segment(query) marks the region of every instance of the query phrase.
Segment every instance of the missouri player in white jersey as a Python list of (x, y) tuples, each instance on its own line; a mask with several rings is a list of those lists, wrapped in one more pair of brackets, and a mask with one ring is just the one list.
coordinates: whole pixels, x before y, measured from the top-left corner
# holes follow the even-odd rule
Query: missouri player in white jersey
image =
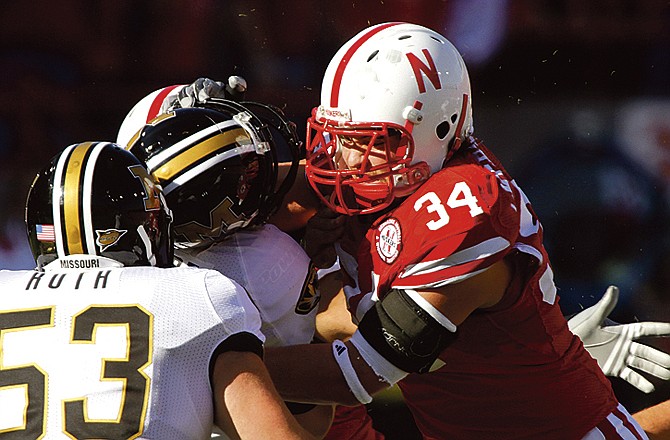
[(262, 331), (266, 338), (265, 346), (279, 346), (310, 342), (314, 335), (314, 322), (319, 298), (319, 294), (314, 278), (316, 274), (311, 265), (308, 257), (293, 238), (280, 231), (273, 225), (266, 224), (256, 229), (245, 229), (237, 231), (221, 244), (201, 249), (186, 248), (177, 251), (179, 258), (188, 264), (206, 268), (214, 268), (243, 285), (248, 292), (253, 292), (252, 296), (254, 303), (258, 308), (262, 319)]
[[(268, 366), (284, 397), (350, 404), (370, 402), (373, 394), (397, 382), (425, 439), (460, 438), (635, 439), (648, 438), (615, 397), (606, 377), (562, 317), (548, 257), (542, 243), (542, 228), (524, 194), (494, 156), (481, 142), (473, 137), (470, 84), (465, 64), (455, 48), (442, 35), (420, 26), (404, 23), (385, 23), (367, 28), (349, 41), (335, 54), (324, 75), (321, 104), (308, 121), (307, 178), (323, 203), (333, 211), (349, 216), (343, 235), (336, 244), (341, 264), (349, 277), (345, 292), (358, 329), (348, 342), (333, 342), (331, 358), (326, 348), (317, 346), (281, 347), (268, 352)], [(666, 355), (635, 360), (632, 366), (662, 377), (668, 366)], [(612, 329), (611, 336), (600, 341), (609, 346), (606, 356), (616, 359), (628, 339), (620, 329)], [(650, 334), (668, 334), (668, 328), (651, 326)], [(300, 358), (300, 368), (288, 370), (294, 358)], [(616, 360), (621, 368), (628, 361)]]
[[(296, 173), (299, 142), (293, 126), (279, 110), (264, 104), (248, 102), (239, 103), (221, 99), (211, 99), (192, 107), (169, 110), (144, 124), (145, 114), (140, 117), (141, 125), (129, 142), (128, 149), (147, 164), (149, 170), (164, 188), (167, 201), (173, 213), (176, 241), (175, 257), (183, 264), (214, 269), (235, 280), (247, 290), (260, 313), (267, 347), (310, 343), (314, 337), (319, 298), (315, 269), (301, 246), (291, 237), (266, 221), (282, 201), (283, 195), (292, 184)], [(289, 403), (289, 409), (317, 436), (328, 430), (332, 413), (332, 407)], [(294, 159), (286, 177), (278, 184), (278, 155), (280, 151)], [(133, 121), (138, 114), (128, 115)]]
[(0, 435), (3, 439), (56, 438), (97, 438), (208, 439), (214, 423), (232, 437), (265, 438), (282, 433), (292, 438), (311, 438), (295, 421), (277, 394), (262, 363), (263, 340), (258, 313), (242, 286), (215, 271), (186, 267), (174, 268), (170, 215), (161, 191), (138, 158), (113, 143), (88, 142), (65, 147), (35, 179), (28, 198), (26, 216), (30, 244), (38, 266), (35, 271), (0, 271)]

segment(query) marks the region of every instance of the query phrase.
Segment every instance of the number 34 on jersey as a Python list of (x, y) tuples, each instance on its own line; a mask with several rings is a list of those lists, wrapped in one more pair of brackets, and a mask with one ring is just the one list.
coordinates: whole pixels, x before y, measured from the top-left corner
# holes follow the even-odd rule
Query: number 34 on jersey
[[(473, 194), (466, 182), (460, 181), (455, 184), (445, 203), (436, 192), (430, 191), (423, 194), (413, 204), (414, 216), (421, 213), (428, 214), (420, 218), (427, 218), (425, 225), (430, 231), (436, 231), (448, 225), (451, 218), (449, 214), (449, 209), (467, 208), (470, 216), (474, 217), (484, 213), (477, 198)], [(388, 264), (393, 263), (400, 253), (402, 246), (402, 232), (399, 221), (395, 217), (390, 217), (381, 223), (377, 229), (376, 244), (377, 253), (384, 262)]]

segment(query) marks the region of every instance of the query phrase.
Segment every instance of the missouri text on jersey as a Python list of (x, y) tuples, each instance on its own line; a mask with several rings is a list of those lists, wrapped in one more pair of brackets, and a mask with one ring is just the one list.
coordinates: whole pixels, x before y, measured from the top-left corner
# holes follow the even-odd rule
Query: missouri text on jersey
[(95, 259), (85, 259), (77, 260), (61, 259), (60, 262), (61, 268), (78, 269), (82, 269), (95, 268), (100, 267), (100, 262)]

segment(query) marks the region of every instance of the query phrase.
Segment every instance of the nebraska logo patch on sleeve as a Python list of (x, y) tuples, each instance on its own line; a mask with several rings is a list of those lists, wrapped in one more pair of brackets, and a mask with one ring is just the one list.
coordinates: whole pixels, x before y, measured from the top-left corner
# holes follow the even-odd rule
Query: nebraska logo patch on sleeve
[(318, 280), (316, 268), (310, 263), (306, 279), (302, 289), (301, 295), (296, 305), (295, 310), (297, 314), (305, 315), (312, 311), (317, 305), (320, 300), (320, 292), (318, 288)]
[(375, 244), (377, 252), (380, 257), (385, 263), (390, 264), (396, 260), (402, 248), (402, 235), (400, 225), (397, 219), (391, 217), (380, 224), (377, 229), (375, 235)]

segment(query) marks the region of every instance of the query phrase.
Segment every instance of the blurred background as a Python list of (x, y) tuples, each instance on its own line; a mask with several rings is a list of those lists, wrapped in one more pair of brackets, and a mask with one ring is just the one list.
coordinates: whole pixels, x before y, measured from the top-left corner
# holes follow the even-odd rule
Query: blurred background
[[(279, 104), (300, 128), (319, 99), (321, 76), (335, 50), (364, 27), (387, 21), (407, 21), (425, 25), (447, 36), (462, 53), (471, 75), (475, 133), (497, 154), (528, 195), (542, 221), (564, 311), (572, 314), (595, 303), (610, 283), (621, 286), (621, 300), (613, 316), (618, 321), (655, 320), (670, 321), (669, 227), (670, 185), (670, 2), (663, 0), (397, 0), (336, 1), (300, 0), (115, 0), (21, 0), (3, 3), (0, 17), (0, 268), (34, 268), (26, 242), (22, 208), (34, 174), (59, 150), (72, 143), (93, 140), (115, 140), (118, 127), (130, 108), (149, 92), (166, 85), (188, 83), (201, 76), (224, 80), (231, 74), (242, 75), (250, 84), (246, 98)], [(373, 417), (390, 438), (412, 438), (413, 430), (402, 406), (392, 394), (370, 406)], [(670, 397), (670, 386), (654, 381), (658, 390), (649, 396), (614, 380), (616, 393), (631, 411)], [(657, 339), (646, 342), (670, 352), (669, 342)]]

